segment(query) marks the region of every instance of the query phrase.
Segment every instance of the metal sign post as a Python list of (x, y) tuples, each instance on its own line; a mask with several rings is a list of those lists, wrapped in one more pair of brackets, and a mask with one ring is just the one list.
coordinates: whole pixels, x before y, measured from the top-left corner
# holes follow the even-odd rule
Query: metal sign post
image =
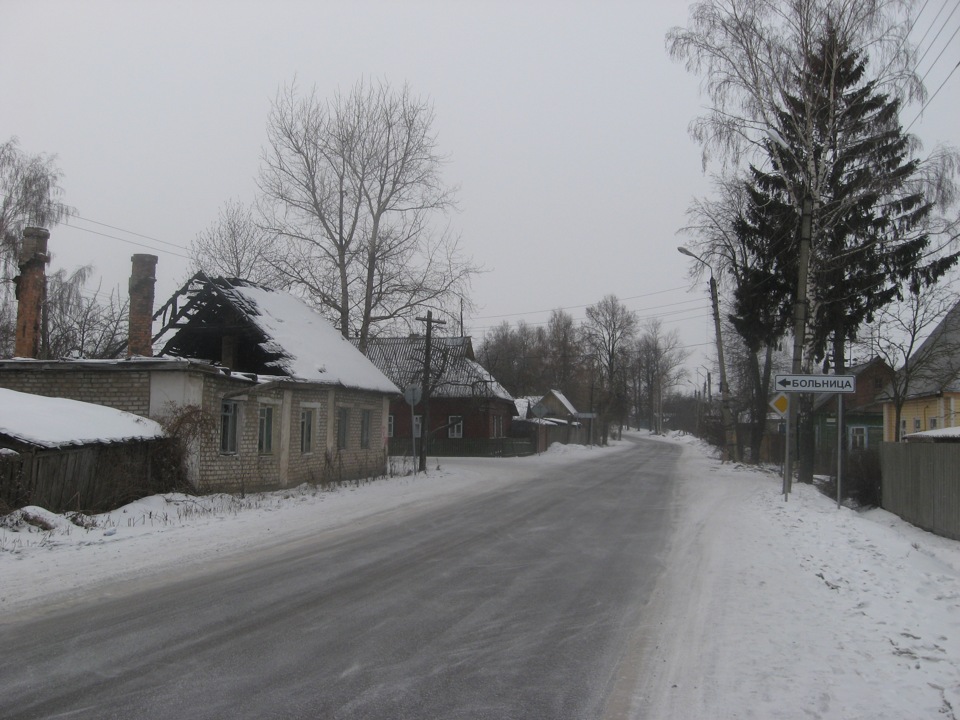
[[(774, 382), (775, 388), (782, 393), (836, 393), (838, 402), (838, 423), (837, 492), (838, 508), (840, 505), (840, 500), (842, 473), (842, 395), (856, 393), (856, 375), (807, 375), (797, 374), (783, 375), (777, 374)], [(790, 491), (790, 449), (791, 428), (788, 415), (783, 485), (785, 502)]]
[(418, 385), (408, 385), (404, 391), (404, 399), (410, 405), (411, 411), (411, 434), (412, 456), (415, 476), (417, 474), (418, 464), (417, 460), (415, 426), (415, 405), (419, 403), (422, 397), (422, 388)]

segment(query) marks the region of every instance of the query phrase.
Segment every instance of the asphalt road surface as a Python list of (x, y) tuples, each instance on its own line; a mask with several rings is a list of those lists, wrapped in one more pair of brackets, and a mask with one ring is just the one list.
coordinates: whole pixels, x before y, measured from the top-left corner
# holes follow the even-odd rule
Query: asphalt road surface
[(549, 470), (549, 475), (438, 508), (381, 513), (354, 525), (245, 555), (203, 573), (155, 577), (148, 582), (112, 587), (63, 607), (0, 615), (0, 718), (25, 718), (230, 718), (527, 719), (600, 718), (616, 714), (611, 708), (638, 665), (645, 605), (662, 569), (662, 559), (674, 525), (679, 446), (639, 441), (635, 447)]

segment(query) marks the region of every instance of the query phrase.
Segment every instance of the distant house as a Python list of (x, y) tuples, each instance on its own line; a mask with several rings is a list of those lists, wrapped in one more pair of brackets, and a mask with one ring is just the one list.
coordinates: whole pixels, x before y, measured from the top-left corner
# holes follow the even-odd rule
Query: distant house
[(581, 415), (561, 391), (552, 389), (544, 395), (521, 398), (516, 401), (520, 418), (514, 422), (513, 435), (518, 436), (528, 436), (536, 438), (538, 448), (544, 450), (554, 442), (582, 444), (589, 442), (589, 421), (586, 426), (581, 421)]
[[(856, 377), (856, 392), (843, 395), (843, 417), (846, 430), (846, 448), (855, 451), (878, 447), (883, 435), (883, 404), (877, 397), (890, 382), (894, 371), (879, 357), (870, 361), (850, 367), (845, 373)], [(814, 396), (813, 415), (818, 449), (836, 449), (838, 394), (822, 393)]]
[[(900, 437), (924, 431), (960, 426), (960, 302), (949, 312), (908, 361), (909, 378), (907, 383), (903, 369), (899, 370), (897, 382), (906, 385), (900, 417)], [(896, 410), (891, 389), (887, 388), (883, 393), (884, 441), (892, 442), (896, 440)]]
[(105, 510), (141, 496), (164, 489), (168, 477), (158, 477), (152, 462), (155, 448), (166, 437), (163, 428), (155, 421), (108, 407), (65, 399), (33, 395), (0, 388), (0, 500), (12, 507), (39, 505), (55, 512)]
[[(384, 473), (389, 401), (399, 389), (316, 312), (293, 296), (241, 280), (209, 277), (199, 274), (190, 279), (154, 316), (162, 325), (153, 340), (160, 357), (133, 357), (118, 361), (14, 359), (0, 362), (0, 386), (43, 395), (66, 397), (114, 407), (151, 418), (193, 418), (187, 465), (188, 480), (200, 490), (243, 490), (288, 487), (304, 482), (329, 482)], [(150, 316), (144, 330), (131, 314), (131, 346), (137, 333), (149, 338)]]
[[(431, 439), (439, 441), (486, 440), (502, 438), (507, 435), (512, 417), (517, 414), (513, 398), (475, 359), (471, 337), (436, 337), (432, 339), (429, 412)], [(424, 337), (378, 338), (367, 339), (367, 357), (399, 388), (422, 385), (426, 343)], [(397, 447), (405, 445), (408, 438), (421, 437), (425, 410), (422, 402), (412, 409), (398, 394), (391, 402), (387, 436), (398, 440)]]

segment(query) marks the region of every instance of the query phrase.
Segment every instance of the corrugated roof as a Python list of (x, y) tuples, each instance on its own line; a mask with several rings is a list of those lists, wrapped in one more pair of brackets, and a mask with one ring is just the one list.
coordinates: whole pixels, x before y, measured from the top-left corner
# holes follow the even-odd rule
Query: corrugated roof
[(944, 392), (960, 392), (960, 302), (952, 308), (911, 357), (909, 362), (913, 369), (908, 392), (909, 397), (923, 397)]
[[(431, 396), (448, 398), (469, 397), (494, 397), (513, 402), (513, 398), (473, 357), (472, 343), (470, 337), (433, 337), (431, 344)], [(385, 338), (368, 338), (366, 352), (368, 358), (401, 389), (411, 384), (422, 384), (426, 345), (425, 337)]]

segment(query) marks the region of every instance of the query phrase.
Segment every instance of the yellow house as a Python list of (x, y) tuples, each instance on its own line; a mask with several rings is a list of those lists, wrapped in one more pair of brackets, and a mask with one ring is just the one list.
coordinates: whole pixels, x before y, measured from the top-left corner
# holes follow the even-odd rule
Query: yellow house
[(897, 441), (895, 397), (899, 396), (903, 403), (900, 415), (899, 438), (913, 433), (960, 426), (960, 302), (949, 312), (898, 373), (894, 382), (883, 394), (884, 442)]

